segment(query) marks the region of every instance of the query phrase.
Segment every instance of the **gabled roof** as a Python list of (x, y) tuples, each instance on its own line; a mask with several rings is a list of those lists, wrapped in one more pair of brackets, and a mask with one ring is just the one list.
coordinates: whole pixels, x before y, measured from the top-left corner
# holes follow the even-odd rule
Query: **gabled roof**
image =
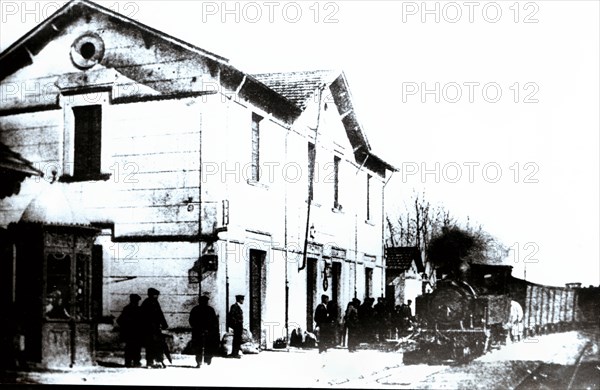
[(386, 249), (386, 265), (389, 270), (396, 270), (405, 271), (409, 270), (414, 260), (418, 272), (424, 272), (424, 268), (421, 257), (421, 252), (418, 247), (391, 247)]
[[(251, 99), (261, 107), (269, 106), (269, 112), (286, 121), (290, 121), (301, 113), (297, 106), (250, 75), (243, 72), (231, 65), (228, 59), (190, 44), (87, 0), (72, 0), (14, 43), (4, 51), (0, 53), (0, 81), (24, 67), (32, 64), (34, 56), (43, 50), (46, 45), (68, 30), (70, 24), (75, 20), (83, 17), (89, 19), (98, 14), (120, 26), (125, 33), (128, 29), (133, 28), (140, 31), (145, 43), (152, 46), (155, 41), (171, 46), (191, 59), (195, 58), (204, 59), (210, 63), (209, 68), (213, 70), (220, 69), (220, 82), (226, 87), (237, 91), (242, 98)], [(165, 85), (159, 83), (158, 94), (152, 98), (180, 96), (190, 96), (203, 93), (193, 88), (203, 84), (197, 83), (191, 85), (180, 85), (176, 83)], [(141, 73), (126, 76), (136, 82), (141, 82), (137, 79), (147, 76)], [(129, 66), (123, 66), (116, 70), (123, 73), (131, 70)], [(89, 74), (95, 70), (91, 69), (84, 73)]]
[[(208, 57), (219, 62), (228, 63), (227, 59), (156, 30), (125, 16), (87, 0), (71, 0), (41, 23), (27, 33), (0, 54), (0, 62), (8, 63), (6, 60), (12, 60), (19, 64), (25, 59), (31, 61), (30, 54), (36, 55), (45, 47), (47, 43), (53, 40), (74, 17), (82, 15), (91, 10), (107, 15), (112, 18), (133, 25), (146, 33), (165, 40), (180, 47)], [(0, 67), (0, 80), (17, 70), (9, 66), (5, 67)]]
[[(74, 19), (83, 15), (89, 18), (91, 13), (100, 13), (115, 21), (137, 28), (146, 36), (166, 42), (185, 51), (207, 58), (221, 70), (220, 80), (223, 85), (237, 91), (241, 97), (251, 99), (260, 106), (268, 107), (268, 111), (292, 122), (307, 106), (309, 100), (315, 93), (318, 87), (324, 85), (329, 87), (351, 144), (353, 148), (356, 161), (379, 172), (387, 170), (398, 170), (373, 154), (362, 127), (358, 121), (345, 75), (340, 71), (325, 70), (249, 75), (230, 65), (227, 59), (178, 39), (87, 0), (72, 0), (0, 54), (0, 81), (22, 67), (32, 63), (32, 56), (36, 55), (50, 42), (63, 32)], [(174, 91), (163, 91), (166, 96)]]

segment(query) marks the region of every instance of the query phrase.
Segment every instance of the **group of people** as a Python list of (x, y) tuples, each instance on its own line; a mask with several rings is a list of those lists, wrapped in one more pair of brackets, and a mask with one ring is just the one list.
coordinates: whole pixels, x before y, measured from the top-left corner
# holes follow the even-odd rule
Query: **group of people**
[(352, 299), (348, 304), (340, 324), (340, 318), (337, 305), (324, 293), (321, 297), (321, 303), (315, 308), (314, 319), (317, 326), (319, 337), (318, 347), (320, 353), (326, 352), (328, 348), (336, 345), (343, 344), (347, 334), (347, 347), (350, 352), (355, 352), (360, 343), (378, 343), (390, 338), (395, 338), (410, 329), (414, 319), (411, 308), (412, 301), (408, 300), (406, 304), (398, 305), (392, 309), (386, 302), (384, 297), (379, 297), (374, 306), (375, 299), (367, 296), (363, 303), (357, 298)]
[[(360, 343), (374, 343), (381, 342), (388, 338), (394, 338), (410, 327), (413, 319), (409, 301), (405, 304), (396, 306), (392, 311), (383, 297), (378, 298), (377, 303), (373, 305), (375, 300), (368, 296), (362, 303), (357, 297), (348, 303), (345, 313), (341, 317), (336, 302), (330, 301), (328, 295), (322, 294), (321, 301), (314, 311), (314, 320), (317, 326), (319, 353), (327, 352), (328, 348), (347, 342), (348, 351), (355, 352)], [(141, 367), (141, 349), (145, 348), (146, 358), (146, 366), (150, 368), (165, 368), (164, 357), (171, 358), (162, 331), (169, 328), (158, 300), (160, 293), (156, 288), (148, 288), (148, 296), (140, 306), (141, 296), (131, 293), (129, 305), (125, 306), (117, 321), (125, 344), (124, 358), (126, 367)], [(213, 357), (218, 353), (220, 343), (219, 322), (215, 311), (209, 304), (209, 297), (203, 294), (199, 299), (199, 304), (191, 310), (189, 320), (192, 331), (191, 347), (194, 351), (198, 369), (203, 363), (210, 365)], [(236, 301), (230, 308), (227, 318), (227, 328), (231, 329), (233, 334), (231, 358), (240, 358), (244, 321), (243, 304), (245, 299), (244, 295), (236, 295)]]
[(123, 310), (117, 321), (120, 327), (122, 339), (125, 341), (125, 351), (124, 355), (126, 367), (141, 367), (141, 349), (144, 348), (146, 353), (146, 365), (150, 368), (162, 368), (166, 367), (164, 362), (165, 342), (162, 330), (169, 328), (158, 300), (160, 292), (153, 288), (149, 288), (147, 292), (148, 296), (140, 306), (139, 303), (142, 299), (138, 294), (131, 294), (129, 303)]
[[(165, 368), (164, 356), (170, 359), (169, 351), (162, 331), (169, 328), (158, 300), (160, 293), (156, 288), (149, 288), (147, 298), (139, 305), (142, 298), (136, 294), (130, 294), (130, 303), (126, 305), (117, 320), (125, 345), (124, 358), (126, 367), (141, 367), (141, 349), (145, 349), (147, 368)], [(190, 311), (189, 321), (192, 331), (191, 345), (196, 357), (197, 368), (201, 367), (203, 363), (210, 365), (213, 357), (217, 354), (220, 342), (219, 325), (218, 318), (214, 310), (209, 304), (209, 297), (203, 294), (199, 299), (199, 304)], [(232, 305), (227, 320), (227, 326), (233, 330), (232, 352), (228, 357), (240, 358), (244, 318), (242, 307), (244, 300), (244, 295), (236, 295), (236, 303)]]
[[(199, 299), (199, 305), (195, 306), (191, 311), (189, 321), (192, 331), (192, 337), (191, 344), (196, 358), (197, 368), (201, 368), (203, 361), (206, 365), (210, 365), (214, 356), (218, 353), (220, 343), (219, 324), (218, 318), (214, 310), (209, 304), (209, 297), (203, 294)], [(240, 354), (243, 334), (244, 316), (242, 307), (245, 297), (244, 295), (236, 295), (236, 302), (230, 308), (227, 318), (227, 327), (231, 329), (233, 334), (232, 347), (232, 352), (226, 357), (235, 358), (241, 358)]]

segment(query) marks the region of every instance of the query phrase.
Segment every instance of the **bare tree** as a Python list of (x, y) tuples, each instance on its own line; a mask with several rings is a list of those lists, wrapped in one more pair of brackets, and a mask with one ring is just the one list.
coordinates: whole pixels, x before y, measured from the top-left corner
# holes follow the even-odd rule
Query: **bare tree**
[[(434, 253), (430, 249), (432, 241), (436, 241), (438, 249), (435, 255), (439, 256), (440, 242), (451, 242), (455, 238), (460, 246), (467, 248), (460, 256), (460, 262), (485, 262), (499, 265), (508, 253), (508, 249), (494, 237), (484, 230), (481, 225), (473, 227), (468, 216), (466, 223), (462, 224), (455, 218), (443, 206), (437, 205), (433, 206), (426, 198), (424, 193), (413, 193), (410, 202), (410, 207), (405, 204), (405, 210), (399, 214), (394, 224), (387, 215), (388, 237), (385, 244), (393, 246), (409, 246), (418, 247), (424, 255), (424, 265), (431, 262), (435, 267), (439, 267), (439, 258), (434, 260), (429, 257)], [(450, 252), (453, 248), (445, 248)]]
[(424, 250), (433, 235), (440, 231), (442, 227), (449, 226), (454, 223), (454, 219), (450, 215), (442, 206), (432, 206), (425, 196), (425, 193), (419, 194), (414, 192), (410, 202), (410, 209), (407, 205), (404, 211), (398, 216), (395, 225), (387, 215), (388, 235), (386, 242), (393, 246), (415, 246)]

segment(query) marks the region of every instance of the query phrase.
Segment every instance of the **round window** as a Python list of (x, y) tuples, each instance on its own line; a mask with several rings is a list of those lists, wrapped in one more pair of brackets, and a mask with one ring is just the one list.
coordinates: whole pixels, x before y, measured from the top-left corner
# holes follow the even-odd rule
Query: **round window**
[(76, 39), (72, 45), (70, 53), (71, 59), (75, 66), (81, 69), (87, 69), (92, 67), (102, 60), (104, 53), (104, 42), (96, 33), (88, 33)]

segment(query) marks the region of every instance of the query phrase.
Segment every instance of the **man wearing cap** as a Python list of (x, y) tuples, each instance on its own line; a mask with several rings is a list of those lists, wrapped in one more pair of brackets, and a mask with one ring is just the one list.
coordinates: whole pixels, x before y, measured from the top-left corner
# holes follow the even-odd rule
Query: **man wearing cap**
[(139, 306), (139, 302), (141, 301), (141, 297), (136, 294), (130, 294), (130, 303), (124, 307), (121, 314), (117, 320), (118, 325), (120, 326), (121, 336), (125, 344), (124, 358), (126, 367), (141, 367), (141, 358), (142, 338), (140, 334), (142, 328), (141, 309)]
[(319, 336), (318, 345), (319, 353), (326, 352), (328, 347), (331, 343), (331, 332), (332, 320), (328, 311), (327, 306), (329, 298), (326, 294), (323, 294), (321, 298), (321, 303), (316, 307), (314, 315), (314, 320), (319, 328)]
[(236, 303), (232, 305), (229, 312), (228, 321), (228, 327), (232, 329), (233, 331), (232, 353), (228, 357), (236, 358), (240, 358), (240, 352), (242, 339), (243, 327), (243, 321), (244, 323), (242, 306), (244, 301), (244, 295), (235, 295)]
[(190, 315), (189, 320), (192, 330), (192, 347), (195, 351), (197, 368), (201, 367), (203, 360), (207, 365), (211, 364), (212, 358), (218, 349), (219, 341), (219, 328), (218, 319), (214, 310), (209, 304), (209, 297), (204, 295), (199, 298), (199, 304), (192, 309)]
[(141, 305), (142, 317), (142, 331), (146, 353), (146, 363), (148, 368), (165, 368), (166, 366), (163, 361), (163, 348), (164, 342), (163, 335), (161, 330), (169, 328), (167, 324), (158, 299), (160, 292), (153, 288), (148, 288), (148, 296)]

